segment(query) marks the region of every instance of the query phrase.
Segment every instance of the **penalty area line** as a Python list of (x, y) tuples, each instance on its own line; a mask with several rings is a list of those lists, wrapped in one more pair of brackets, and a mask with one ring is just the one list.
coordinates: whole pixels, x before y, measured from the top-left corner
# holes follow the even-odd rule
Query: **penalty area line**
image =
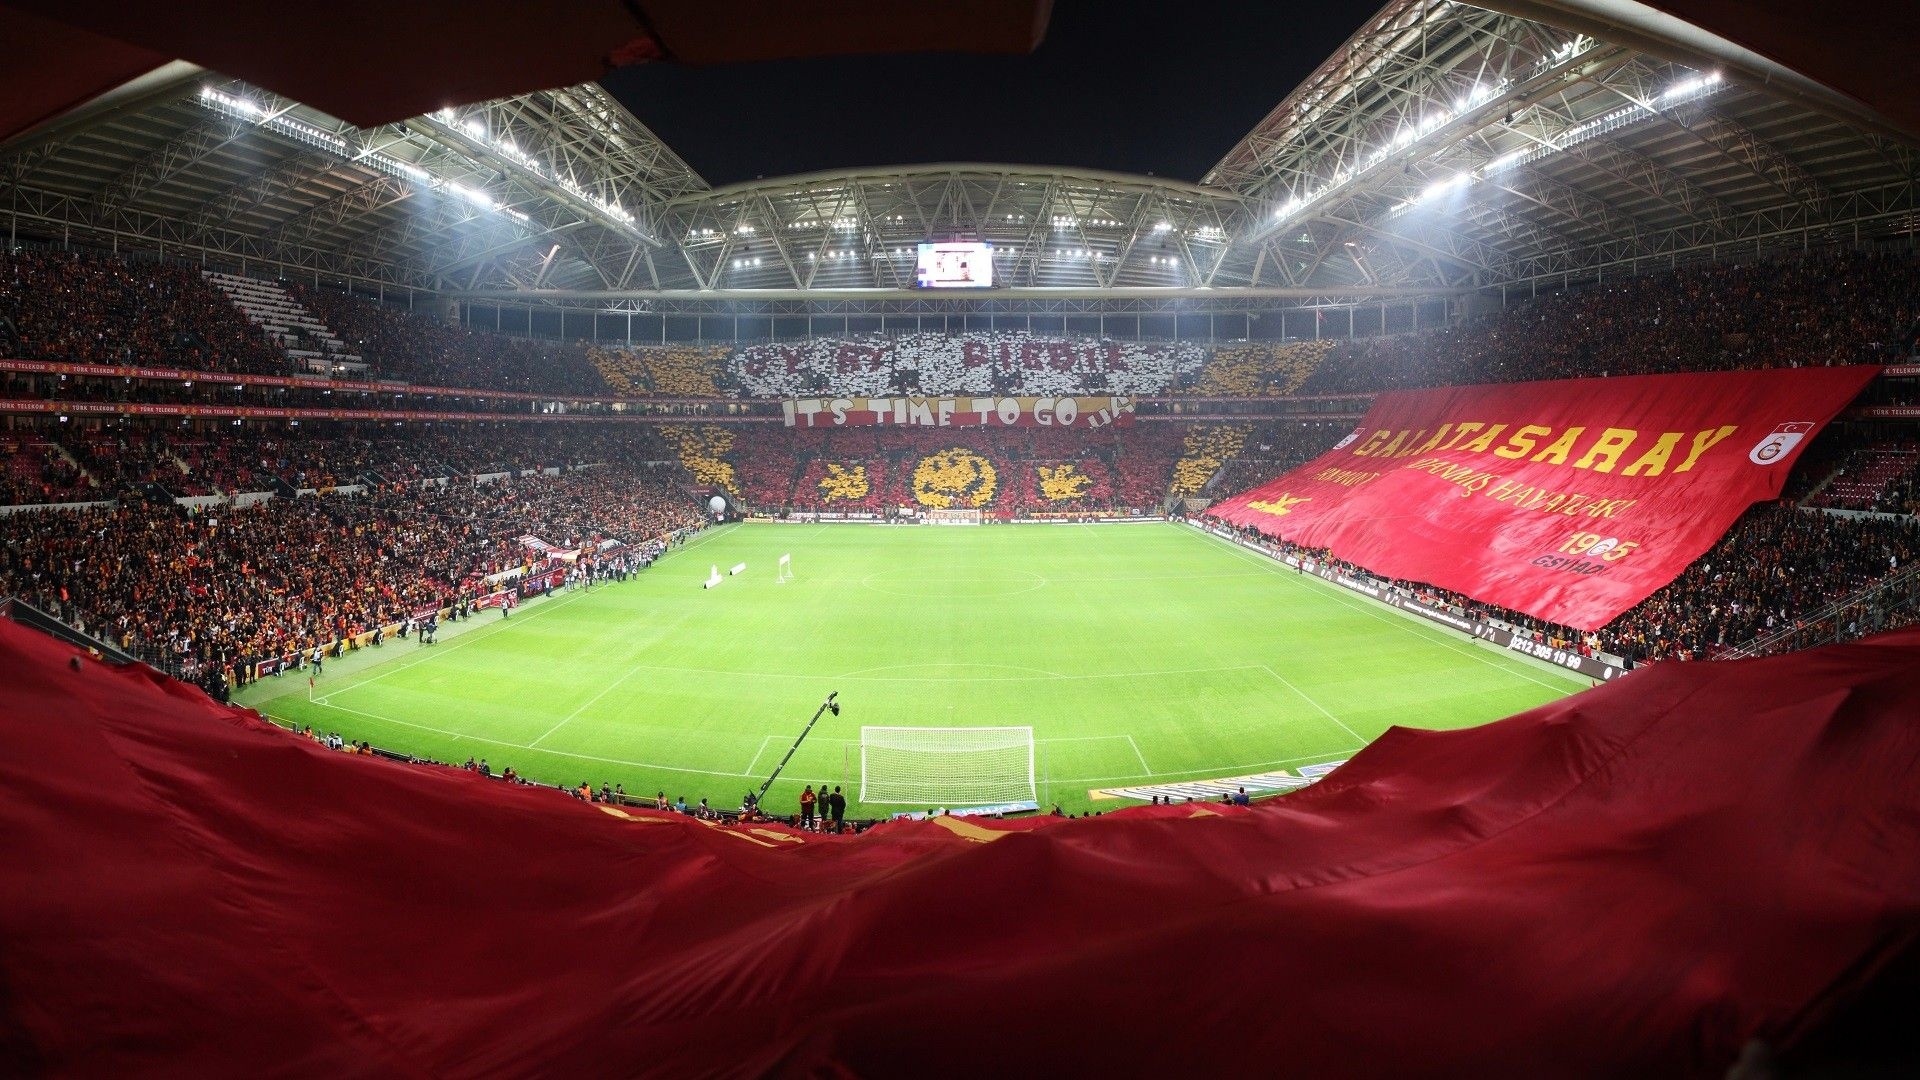
[(537, 748), (539, 743), (577, 717), (631, 677), (641, 669), (632, 668), (580, 706), (568, 714), (528, 745), (529, 749)]
[(1261, 665), (1262, 669), (1297, 695), (1364, 746), (1367, 740), (1345, 724), (1341, 720), (1295, 684), (1266, 665)]
[[(748, 777), (751, 773), (701, 769), (650, 762), (626, 760), (532, 746), (406, 721), (376, 713), (334, 705), (326, 705), (325, 708), (371, 719), (385, 723), (478, 743), (554, 756), (601, 763), (689, 774), (729, 778)], [(832, 781), (818, 778), (800, 777), (798, 781), (817, 783)]]

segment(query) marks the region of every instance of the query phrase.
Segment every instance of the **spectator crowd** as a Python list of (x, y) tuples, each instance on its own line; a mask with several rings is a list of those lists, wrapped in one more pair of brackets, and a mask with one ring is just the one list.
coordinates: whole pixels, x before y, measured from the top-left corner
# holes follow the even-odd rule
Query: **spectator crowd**
[[(1344, 420), (1222, 414), (1219, 402), (1182, 402), (1182, 419), (1087, 431), (877, 428), (810, 431), (765, 424), (328, 423), (158, 426), (117, 419), (85, 425), (14, 421), (0, 437), (0, 504), (120, 500), (111, 508), (18, 516), (3, 522), (5, 585), (116, 637), (216, 668), (458, 594), (468, 575), (516, 554), (500, 538), (543, 529), (622, 537), (650, 536), (699, 519), (691, 490), (724, 489), (758, 510), (882, 512), (901, 507), (978, 506), (1000, 515), (1158, 507), (1167, 497), (1218, 497), (1257, 485), (1328, 448), (1351, 430)], [(1698, 266), (1558, 292), (1441, 329), (1367, 340), (1215, 345), (1056, 337), (1008, 331), (866, 335), (740, 346), (594, 347), (546, 344), (460, 327), (358, 296), (301, 283), (285, 287), (386, 379), (536, 393), (690, 398), (914, 394), (1271, 396), (1349, 394), (1448, 384), (1908, 359), (1920, 329), (1920, 262), (1905, 253), (1843, 251), (1765, 262)], [(1745, 516), (1711, 555), (1594, 641), (1550, 625), (1529, 632), (1633, 658), (1710, 654), (1883, 576), (1912, 558), (1911, 514), (1920, 507), (1920, 455), (1906, 431), (1839, 426), (1813, 445), (1788, 490), (1811, 505), (1906, 517), (1859, 520), (1766, 507)], [(193, 267), (24, 249), (0, 255), (0, 357), (271, 375), (291, 371), (286, 355)], [(0, 394), (67, 400), (270, 401), (267, 388), (6, 373)], [(265, 509), (182, 511), (171, 497), (276, 492)], [(1911, 380), (1882, 380), (1875, 403), (1911, 403)], [(520, 472), (597, 463), (611, 467), (522, 480)], [(360, 496), (292, 497), (342, 487), (362, 489)], [(670, 462), (675, 482), (640, 462)], [(295, 389), (303, 403), (329, 392)]]
[(1340, 344), (1299, 387), (1304, 394), (1348, 393), (1439, 386), (1679, 372), (1842, 365), (1890, 360), (1911, 355), (1920, 324), (1920, 261), (1908, 253), (1843, 252), (1769, 262), (1718, 264), (1625, 279), (1579, 290), (1555, 292), (1494, 315), (1428, 331)]
[(822, 394), (867, 396), (914, 395), (960, 395), (1042, 396), (1162, 393), (1194, 377), (1208, 358), (1209, 348), (1197, 343), (1159, 343), (1080, 338), (1048, 338), (1015, 331), (854, 336), (752, 345), (737, 349), (729, 359), (733, 381), (746, 395), (779, 397)]
[(209, 683), (240, 680), (255, 663), (340, 642), (428, 609), (475, 600), (487, 576), (526, 566), (537, 557), (516, 539), (531, 534), (562, 550), (579, 550), (589, 566), (608, 539), (637, 550), (702, 522), (705, 516), (672, 472), (616, 465), (487, 482), (463, 479), (381, 487), (360, 494), (274, 498), (244, 508), (218, 504), (198, 511), (167, 501), (122, 500), (118, 505), (90, 509), (26, 511), (0, 518), (0, 595), (19, 597), (87, 633)]

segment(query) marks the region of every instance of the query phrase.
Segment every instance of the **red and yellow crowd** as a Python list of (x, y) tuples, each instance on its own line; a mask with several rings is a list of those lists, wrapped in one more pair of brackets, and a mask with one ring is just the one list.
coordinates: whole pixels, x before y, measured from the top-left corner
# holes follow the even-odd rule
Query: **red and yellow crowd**
[(254, 663), (348, 639), (430, 609), (475, 598), (479, 578), (526, 564), (529, 551), (514, 538), (533, 534), (562, 549), (596, 552), (604, 539), (635, 546), (699, 525), (705, 517), (676, 472), (625, 465), (604, 465), (486, 482), (460, 476), (439, 482), (379, 486), (357, 494), (273, 498), (244, 508), (222, 503), (199, 509), (129, 497), (110, 507), (20, 512), (0, 519), (0, 595), (18, 597), (87, 633), (203, 681), (241, 681)]
[(1844, 252), (1770, 262), (1714, 264), (1610, 282), (1589, 288), (1551, 293), (1497, 314), (1434, 330), (1345, 344), (1335, 348), (1298, 389), (1304, 394), (1348, 393), (1423, 387), (1679, 372), (1821, 366), (1885, 361), (1911, 355), (1920, 326), (1920, 262), (1909, 253)]
[[(1220, 416), (1218, 403), (1177, 402), (1183, 417), (1089, 430), (856, 428), (817, 432), (764, 423), (616, 424), (459, 423), (151, 426), (119, 419), (17, 421), (0, 436), (0, 504), (119, 501), (117, 508), (5, 521), (8, 585), (96, 627), (215, 666), (441, 594), (446, 573), (468, 566), (509, 522), (576, 521), (635, 535), (698, 514), (694, 493), (723, 489), (758, 511), (888, 513), (903, 509), (979, 509), (996, 516), (1157, 509), (1170, 498), (1211, 498), (1246, 489), (1301, 463), (1345, 437), (1345, 420)], [(1014, 331), (855, 336), (782, 344), (605, 348), (541, 343), (463, 327), (362, 297), (295, 282), (285, 287), (380, 376), (409, 383), (560, 394), (709, 398), (756, 393), (1111, 393), (1251, 397), (1358, 393), (1441, 384), (1901, 360), (1911, 356), (1920, 326), (1920, 262), (1907, 253), (1838, 252), (1767, 262), (1699, 266), (1554, 293), (1449, 327), (1370, 340), (1207, 345), (1054, 338)], [(1839, 426), (1811, 446), (1788, 491), (1811, 505), (1899, 516), (1866, 522), (1774, 509), (1749, 513), (1711, 556), (1592, 643), (1562, 628), (1536, 627), (1541, 636), (1636, 658), (1708, 654), (1872, 580), (1911, 556), (1911, 514), (1920, 507), (1920, 451), (1892, 418)], [(63, 252), (0, 253), (0, 358), (167, 367), (221, 373), (285, 374), (294, 368), (272, 340), (191, 266)], [(367, 406), (385, 393), (11, 372), (0, 376), (0, 396), (68, 400)], [(395, 491), (398, 484), (595, 462), (628, 469), (662, 461), (676, 479), (621, 490), (600, 470), (507, 485)], [(179, 510), (170, 498), (276, 492), (266, 511)], [(1871, 404), (1911, 405), (1917, 381), (1881, 380)], [(406, 409), (470, 408), (463, 398), (408, 395)], [(366, 497), (294, 500), (295, 491), (366, 488)], [(237, 559), (249, 584), (215, 581)], [(281, 569), (284, 551), (307, 553), (305, 565)]]

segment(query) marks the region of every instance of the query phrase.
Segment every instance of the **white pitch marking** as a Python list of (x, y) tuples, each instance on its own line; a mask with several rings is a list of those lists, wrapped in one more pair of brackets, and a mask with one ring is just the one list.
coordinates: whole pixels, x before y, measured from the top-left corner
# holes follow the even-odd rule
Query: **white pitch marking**
[[(853, 678), (878, 672), (934, 667), (987, 668), (1015, 671), (1023, 671), (1054, 678), (1069, 678), (1070, 676), (1045, 669), (1038, 669), (1015, 665), (1007, 665), (984, 663), (959, 663), (955, 664), (923, 663), (872, 667), (844, 673), (839, 678)], [(932, 680), (935, 681), (968, 681), (964, 676), (957, 680)]]
[(518, 620), (503, 618), (490, 627), (484, 626), (463, 634), (444, 648), (438, 648), (424, 656), (384, 670), (368, 678), (328, 690), (327, 697), (358, 689), (392, 675), (435, 659), (463, 646), (491, 636), (512, 625), (523, 625), (525, 621), (536, 618), (588, 593), (579, 592), (544, 603)]
[(607, 695), (614, 689), (621, 685), (640, 669), (634, 667), (621, 676), (578, 708), (569, 713), (530, 744), (528, 748), (534, 748), (547, 737), (557, 731)]
[[(1556, 691), (1567, 692), (1569, 688), (1546, 682), (1520, 670), (1496, 662), (1483, 654), (1482, 648), (1457, 643), (1444, 636), (1444, 631), (1432, 630), (1427, 633), (1420, 632), (1429, 629), (1398, 616), (1390, 616), (1372, 609), (1366, 601), (1346, 596), (1344, 588), (1315, 576), (1311, 580), (1329, 592), (1322, 593), (1335, 601), (1375, 619), (1395, 626), (1423, 640), (1447, 647), (1504, 672)], [(1202, 528), (1190, 526), (1181, 531), (1194, 532), (1226, 546), (1231, 553), (1252, 560), (1270, 574), (1275, 574), (1288, 581), (1305, 576), (1288, 573), (1285, 564), (1257, 554)]]
[(748, 765), (742, 775), (755, 775), (758, 760), (765, 752), (767, 744), (773, 739), (773, 735), (769, 734), (763, 737)]
[[(575, 759), (680, 773), (725, 777), (750, 777), (752, 773), (710, 770), (612, 758), (544, 748), (536, 748), (529, 745), (484, 737), (406, 721), (362, 710), (330, 705), (326, 708), (369, 718), (395, 725), (485, 744)], [(797, 777), (803, 783), (832, 782), (830, 778)]]
[(1345, 724), (1316, 700), (1292, 682), (1269, 667), (1262, 664), (1263, 670), (1280, 682), (1337, 725), (1364, 745), (1367, 740)]

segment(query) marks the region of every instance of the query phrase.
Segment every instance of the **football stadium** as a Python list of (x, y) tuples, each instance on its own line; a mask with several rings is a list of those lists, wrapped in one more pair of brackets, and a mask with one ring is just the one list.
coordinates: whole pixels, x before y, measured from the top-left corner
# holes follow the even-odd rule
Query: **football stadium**
[(216, 1), (183, 11), (0, 1), (10, 58), (0, 135), (0, 1072), (26, 1076), (935, 1076), (1013, 1073), (1772, 1077), (1909, 1075), (1920, 1059), (1901, 1020), (1920, 979), (1920, 106), (1909, 69), (1920, 21), (1908, 6), (1612, 0), (1404, 0), (1291, 9), (974, 0), (924, 9), (859, 0), (823, 11), (656, 1), (273, 10)]

